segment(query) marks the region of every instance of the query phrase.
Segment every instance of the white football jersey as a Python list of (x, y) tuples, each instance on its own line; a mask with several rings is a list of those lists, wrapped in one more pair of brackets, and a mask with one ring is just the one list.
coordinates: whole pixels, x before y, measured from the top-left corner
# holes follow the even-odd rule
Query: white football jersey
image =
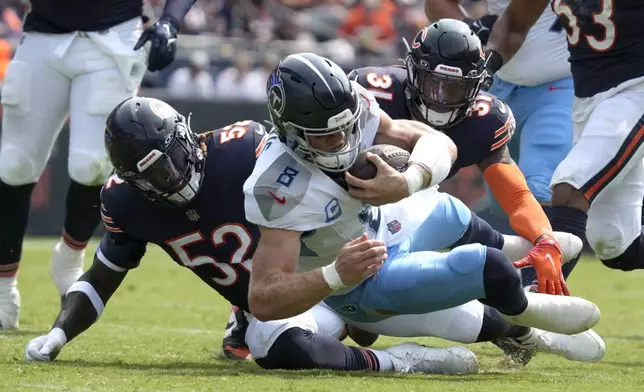
[[(572, 76), (568, 59), (569, 55), (565, 30), (553, 31), (551, 29), (557, 18), (549, 5), (535, 24), (530, 30), (522, 46), (512, 59), (497, 72), (498, 76), (505, 81), (519, 85), (528, 86), (536, 86)], [(506, 8), (510, 0), (488, 0), (489, 13), (498, 15)]]
[[(277, 134), (273, 132), (267, 141), (263, 151), (258, 158), (253, 172), (244, 185), (246, 219), (250, 222), (264, 227), (277, 228), (302, 232), (300, 256), (297, 271), (307, 271), (330, 264), (335, 260), (340, 249), (348, 242), (366, 232), (370, 238), (381, 239), (389, 245), (400, 242), (421, 225), (436, 204), (436, 187), (419, 192), (399, 202), (378, 208), (363, 204), (360, 200), (354, 198), (330, 177), (313, 164), (299, 157), (289, 148), (278, 140)], [(372, 145), (380, 123), (380, 109), (373, 95), (362, 87), (353, 82), (368, 110), (363, 111), (364, 123), (361, 148), (365, 149)], [(347, 290), (335, 292), (340, 294)]]

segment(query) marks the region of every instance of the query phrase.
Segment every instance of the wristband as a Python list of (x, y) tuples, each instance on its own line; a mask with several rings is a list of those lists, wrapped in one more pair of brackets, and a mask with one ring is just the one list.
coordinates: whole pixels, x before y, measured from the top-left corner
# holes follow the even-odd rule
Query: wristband
[(490, 49), (485, 52), (486, 63), (485, 61), (485, 67), (489, 74), (492, 75), (496, 73), (503, 65), (504, 61), (500, 53), (492, 49)]
[(345, 288), (346, 286), (342, 281), (335, 267), (335, 260), (334, 262), (322, 268), (322, 272), (323, 278), (327, 284), (331, 289), (335, 291)]
[(60, 342), (64, 345), (67, 343), (67, 338), (65, 333), (62, 329), (58, 327), (55, 327), (49, 332), (48, 337), (53, 339), (51, 340), (56, 340)]
[(96, 312), (97, 313), (96, 320), (98, 320), (102, 314), (104, 309), (104, 304), (98, 293), (96, 291), (92, 284), (86, 281), (76, 281), (68, 290), (66, 295), (72, 292), (82, 292), (88, 297)]

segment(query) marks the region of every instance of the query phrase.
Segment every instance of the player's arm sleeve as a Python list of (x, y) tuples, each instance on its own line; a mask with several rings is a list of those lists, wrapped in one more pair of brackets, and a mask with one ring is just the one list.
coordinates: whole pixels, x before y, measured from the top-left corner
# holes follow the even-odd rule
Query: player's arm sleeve
[[(129, 270), (138, 266), (145, 252), (147, 243), (131, 236), (125, 232), (121, 223), (110, 214), (106, 205), (101, 203), (101, 215), (106, 230), (96, 251), (93, 264), (69, 289), (63, 301), (62, 309), (53, 326), (62, 329), (69, 341), (90, 327), (101, 315), (107, 302), (118, 288)], [(103, 201), (109, 205), (109, 198), (102, 195)]]
[(184, 18), (193, 5), (195, 4), (196, 0), (166, 0), (166, 1), (161, 19), (166, 19), (171, 21), (178, 30)]
[(539, 203), (529, 189), (524, 175), (510, 157), (507, 145), (514, 130), (515, 124), (511, 111), (507, 108), (505, 120), (502, 126), (495, 131), (494, 137), (491, 145), (489, 157), (479, 163), (479, 167), (483, 172), (483, 176), (494, 196), (508, 216), (511, 226), (515, 232), (533, 243), (543, 234), (551, 233), (551, 225)]
[[(499, 68), (510, 60), (522, 45), (529, 31), (542, 14), (545, 8), (550, 2), (550, 0), (512, 0), (496, 21), (489, 38), (486, 48), (486, 58), (490, 58), (494, 52), (501, 57), (502, 61), (493, 68)], [(499, 69), (491, 69), (493, 73)]]

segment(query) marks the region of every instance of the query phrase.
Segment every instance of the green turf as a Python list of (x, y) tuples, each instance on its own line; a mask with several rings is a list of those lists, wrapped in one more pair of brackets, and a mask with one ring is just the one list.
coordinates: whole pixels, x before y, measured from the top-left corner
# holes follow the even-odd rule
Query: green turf
[[(482, 371), (479, 375), (459, 377), (328, 372), (324, 371), (296, 372), (266, 372), (253, 363), (239, 364), (219, 359), (220, 341), (229, 310), (227, 303), (191, 273), (178, 267), (156, 247), (151, 247), (141, 266), (127, 277), (120, 290), (112, 299), (100, 321), (92, 328), (65, 347), (55, 363), (28, 363), (24, 361), (24, 347), (28, 340), (48, 331), (59, 309), (59, 298), (48, 274), (48, 260), (54, 243), (50, 240), (31, 240), (26, 242), (19, 282), (22, 298), (21, 331), (0, 334), (0, 391), (219, 391), (223, 392), (264, 391), (385, 391), (389, 392), (452, 391), (584, 391), (635, 391), (644, 389), (644, 313), (642, 306), (644, 273), (622, 273), (609, 270), (593, 259), (583, 259), (569, 285), (573, 293), (595, 301), (602, 309), (602, 320), (595, 329), (606, 339), (607, 353), (602, 362), (595, 364), (574, 363), (548, 355), (538, 355), (526, 368), (518, 369), (504, 366), (499, 350), (488, 344), (470, 345), (482, 362)], [(380, 338), (375, 347), (384, 347), (403, 341), (398, 339)], [(447, 345), (443, 340), (418, 339), (422, 344)], [(91, 262), (92, 252), (87, 256), (86, 265)]]

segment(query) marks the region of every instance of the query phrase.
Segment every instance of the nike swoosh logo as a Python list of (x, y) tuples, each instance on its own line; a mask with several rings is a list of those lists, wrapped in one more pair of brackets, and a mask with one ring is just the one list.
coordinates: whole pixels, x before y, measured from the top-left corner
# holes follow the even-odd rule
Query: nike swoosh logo
[(285, 196), (279, 197), (272, 192), (270, 191), (268, 191), (269, 195), (273, 197), (279, 204), (285, 204), (286, 200)]
[(549, 261), (551, 264), (553, 268), (555, 268), (555, 264), (553, 259), (551, 255), (548, 252), (545, 256), (545, 259)]

